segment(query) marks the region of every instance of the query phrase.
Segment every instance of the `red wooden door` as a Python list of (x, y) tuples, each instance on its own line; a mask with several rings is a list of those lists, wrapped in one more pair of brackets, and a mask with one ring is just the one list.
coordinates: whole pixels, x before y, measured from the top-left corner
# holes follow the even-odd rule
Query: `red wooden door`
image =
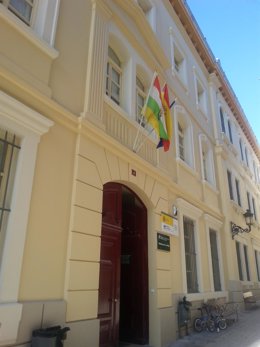
[(121, 186), (116, 184), (109, 183), (104, 186), (103, 197), (103, 212), (101, 238), (100, 272), (99, 287), (99, 297), (98, 316), (100, 320), (100, 347), (115, 347), (118, 343), (119, 321), (120, 286), (120, 265), (121, 243), (121, 219), (122, 201)]
[(132, 191), (123, 186), (123, 196), (122, 201), (123, 205), (122, 216), (122, 229), (121, 252), (121, 279), (120, 312), (120, 340), (137, 344), (144, 344), (148, 343), (148, 271), (147, 248), (147, 213), (146, 208), (140, 200)]

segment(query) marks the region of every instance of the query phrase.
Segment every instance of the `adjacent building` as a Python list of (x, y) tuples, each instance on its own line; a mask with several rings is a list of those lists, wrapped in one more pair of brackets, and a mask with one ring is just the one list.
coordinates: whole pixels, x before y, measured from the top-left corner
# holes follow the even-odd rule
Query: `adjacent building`
[[(257, 296), (260, 292), (260, 198), (260, 157), (259, 144), (221, 67), (207, 45), (185, 1), (179, 0), (19, 0), (1, 0), (0, 5), (0, 311), (0, 346), (30, 346), (32, 330), (55, 325), (65, 325), (71, 328), (64, 346), (114, 347), (122, 341), (161, 347), (178, 338), (178, 302), (185, 295), (195, 306), (208, 299), (223, 298), (243, 304), (243, 292), (250, 290)], [(167, 82), (171, 104), (175, 100), (171, 112), (173, 133), (170, 150), (157, 149), (158, 139), (141, 115), (155, 70), (162, 86)], [(252, 232), (232, 233), (231, 224), (246, 229), (244, 214), (248, 208), (253, 214)]]

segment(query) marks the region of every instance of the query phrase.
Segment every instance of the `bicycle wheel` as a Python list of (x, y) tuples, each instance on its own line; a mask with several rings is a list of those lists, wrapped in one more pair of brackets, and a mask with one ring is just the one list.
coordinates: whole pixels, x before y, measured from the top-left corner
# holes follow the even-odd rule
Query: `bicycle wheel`
[(208, 319), (207, 322), (207, 327), (210, 332), (214, 332), (216, 329), (215, 325), (215, 321), (212, 319)]
[(225, 319), (220, 319), (218, 323), (218, 325), (219, 329), (224, 330), (227, 328), (227, 323)]
[(204, 323), (201, 319), (201, 318), (198, 317), (194, 319), (193, 323), (193, 327), (195, 331), (200, 333), (200, 331), (201, 333), (204, 327)]

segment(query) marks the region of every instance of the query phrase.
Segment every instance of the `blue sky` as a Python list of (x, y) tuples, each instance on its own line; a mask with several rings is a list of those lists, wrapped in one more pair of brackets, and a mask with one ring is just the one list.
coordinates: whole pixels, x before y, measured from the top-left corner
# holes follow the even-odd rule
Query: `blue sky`
[(186, 0), (192, 12), (215, 57), (220, 59), (221, 65), (226, 75), (255, 134), (260, 145), (260, 0)]

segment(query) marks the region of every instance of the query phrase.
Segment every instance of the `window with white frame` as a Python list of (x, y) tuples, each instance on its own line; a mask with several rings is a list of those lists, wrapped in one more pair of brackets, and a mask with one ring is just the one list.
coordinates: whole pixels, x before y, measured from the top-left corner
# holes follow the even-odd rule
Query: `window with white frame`
[(257, 178), (256, 165), (254, 160), (253, 162), (253, 166), (254, 176), (255, 182), (257, 182)]
[[(0, 128), (0, 255), (2, 254), (3, 244), (4, 246), (5, 235), (8, 218), (11, 211), (11, 200), (15, 175), (17, 159), (19, 153), (20, 147), (20, 139), (13, 133)], [(1, 256), (0, 258), (0, 264), (1, 262)]]
[(253, 196), (252, 199), (252, 205), (253, 211), (252, 211), (254, 215), (255, 220), (257, 221), (257, 216), (256, 211), (255, 200)]
[(213, 152), (209, 142), (207, 138), (204, 134), (200, 134), (199, 138), (200, 150), (202, 169), (202, 175), (203, 179), (212, 185), (215, 185), (215, 174), (214, 169)]
[(191, 122), (183, 108), (183, 107), (177, 105), (174, 109), (175, 115), (174, 119), (175, 125), (175, 138), (177, 139), (176, 150), (176, 157), (180, 159), (193, 169), (194, 167), (194, 162), (193, 139), (193, 135), (192, 126)]
[(32, 22), (33, 14), (35, 6), (35, 1), (31, 0), (1, 0), (0, 2), (19, 18), (28, 25), (30, 26)]
[[(30, 205), (32, 188), (37, 154), (37, 149), (41, 136), (48, 131), (53, 124), (53, 122), (4, 93), (0, 91), (0, 111), (1, 143), (0, 147), (1, 167), (1, 206), (2, 222), (0, 235), (1, 239), (1, 259), (0, 270), (1, 282), (5, 285), (0, 287), (0, 308), (4, 306), (5, 314), (1, 318), (1, 324), (0, 344), (4, 346), (17, 339), (18, 329), (22, 313), (22, 306), (18, 300), (19, 295), (20, 277), (22, 269), (22, 264)], [(10, 330), (10, 320), (13, 324), (13, 329)], [(10, 276), (10, 273), (15, 274), (17, 276)], [(8, 337), (8, 341), (4, 340)]]
[(184, 131), (180, 123), (178, 121), (178, 148), (180, 160), (181, 158), (184, 162), (185, 160), (185, 150)]
[(239, 279), (242, 281), (250, 281), (251, 279), (249, 263), (248, 254), (248, 247), (247, 245), (240, 242), (236, 241), (236, 247), (237, 261), (238, 265)]
[(228, 123), (228, 127), (229, 139), (230, 143), (232, 143), (233, 145), (233, 141), (232, 128), (231, 122), (229, 119), (227, 125)]
[(243, 146), (242, 140), (240, 138), (239, 140), (240, 154), (241, 160), (244, 161)]
[(248, 154), (247, 147), (245, 147), (245, 148), (245, 154), (246, 164), (248, 168), (249, 166)]
[(225, 122), (223, 110), (221, 106), (219, 108), (220, 121), (221, 127), (221, 131), (224, 133), (226, 133)]
[(4, 9), (8, 11), (6, 14), (12, 17), (13, 15), (13, 19), (17, 18), (31, 28), (36, 34), (38, 36), (52, 46), (54, 45), (55, 36), (59, 6), (60, 0), (0, 0), (0, 12)]
[(260, 283), (260, 252), (257, 250), (254, 251), (255, 257), (256, 270), (257, 274), (257, 279)]
[(188, 293), (195, 293), (199, 292), (198, 282), (197, 265), (197, 260), (195, 240), (195, 232), (194, 221), (186, 217), (183, 218), (184, 238), (185, 254), (186, 268), (187, 290)]
[(229, 195), (231, 200), (234, 200), (233, 188), (232, 179), (232, 175), (231, 171), (227, 170), (227, 177), (228, 181)]
[(142, 81), (137, 75), (136, 77), (136, 119), (139, 124), (140, 122), (143, 127), (147, 126), (146, 125), (145, 117), (144, 116), (143, 118), (141, 113), (143, 108), (145, 104), (146, 99), (146, 95), (144, 83)]
[(247, 193), (247, 198), (248, 208), (252, 213), (251, 199), (251, 194), (247, 191), (246, 195)]
[(209, 230), (210, 236), (210, 246), (211, 252), (212, 268), (213, 274), (214, 290), (217, 291), (221, 291), (221, 287), (220, 268), (219, 259), (218, 248), (217, 237), (217, 233), (215, 230), (211, 229)]
[(195, 89), (196, 87), (196, 103), (198, 108), (205, 114), (207, 113), (206, 93), (205, 89), (202, 84), (196, 76), (195, 78), (196, 84)]
[(238, 179), (236, 177), (235, 179), (236, 195), (238, 205), (241, 207), (241, 203), (240, 190), (240, 183)]
[(155, 9), (150, 0), (136, 0), (137, 3), (142, 10), (152, 28), (155, 32)]
[(242, 282), (243, 279), (243, 273), (242, 264), (241, 253), (240, 244), (237, 240), (236, 242), (236, 246), (237, 262), (238, 266), (239, 278)]
[(119, 58), (113, 49), (109, 46), (108, 51), (107, 71), (106, 80), (106, 93), (116, 104), (120, 105), (122, 73), (121, 62)]
[(176, 74), (184, 85), (185, 87), (187, 83), (186, 80), (187, 80), (186, 73), (186, 61), (185, 56), (178, 46), (177, 47), (176, 41), (173, 35), (173, 31), (171, 27), (170, 33), (171, 41), (171, 58), (172, 70), (173, 74)]
[(249, 267), (248, 252), (248, 247), (245, 245), (243, 245), (244, 252), (245, 268), (246, 272), (245, 273), (246, 277), (245, 277), (247, 281), (250, 281), (250, 272)]

